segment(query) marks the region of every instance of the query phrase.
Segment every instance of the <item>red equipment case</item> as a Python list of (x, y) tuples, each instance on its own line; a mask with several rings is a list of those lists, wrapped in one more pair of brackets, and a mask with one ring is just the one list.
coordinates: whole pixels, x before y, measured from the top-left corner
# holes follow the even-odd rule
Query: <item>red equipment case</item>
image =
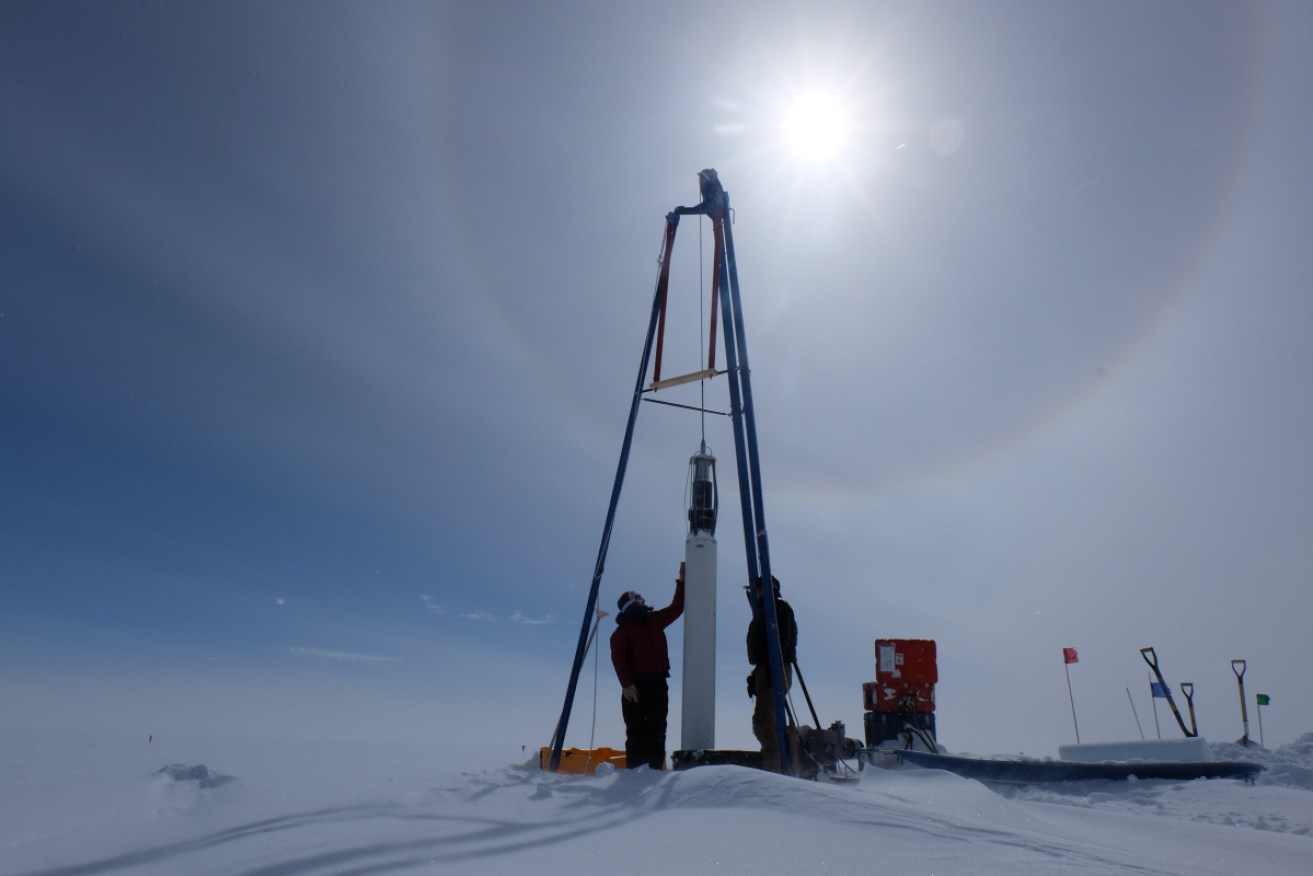
[(914, 639), (876, 639), (875, 644), (877, 681), (900, 681), (907, 684), (935, 684), (937, 680), (936, 644), (934, 640)]
[(876, 663), (876, 681), (863, 684), (863, 704), (866, 711), (897, 712), (908, 696), (915, 698), (915, 712), (934, 712), (934, 686), (937, 681), (936, 649), (934, 640), (912, 639), (876, 639), (875, 643)]

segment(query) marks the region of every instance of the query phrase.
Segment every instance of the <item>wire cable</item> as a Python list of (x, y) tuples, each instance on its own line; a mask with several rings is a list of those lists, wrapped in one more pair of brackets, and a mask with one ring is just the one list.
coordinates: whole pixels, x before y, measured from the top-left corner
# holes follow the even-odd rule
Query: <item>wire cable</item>
[[(704, 216), (699, 215), (699, 313), (699, 329), (698, 336), (700, 345), (705, 332), (705, 326), (703, 322), (703, 314), (705, 310), (705, 293), (704, 264), (705, 259), (704, 246)], [(702, 445), (705, 446), (706, 433), (705, 390), (706, 380), (699, 382), (701, 397), (701, 407), (703, 411), (701, 418), (701, 433)], [(704, 370), (709, 367), (709, 352), (702, 357), (701, 366)]]
[[(589, 750), (595, 750), (595, 735), (597, 712), (597, 704), (599, 681), (599, 675), (600, 649), (594, 649), (594, 680), (593, 703), (592, 725), (590, 731), (590, 735)], [(598, 621), (600, 625), (600, 617)]]

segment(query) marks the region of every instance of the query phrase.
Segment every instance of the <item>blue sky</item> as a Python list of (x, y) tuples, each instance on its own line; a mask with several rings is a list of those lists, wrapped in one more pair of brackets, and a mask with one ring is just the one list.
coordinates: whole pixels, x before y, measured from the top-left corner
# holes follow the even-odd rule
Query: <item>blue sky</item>
[[(1248, 689), (1271, 693), (1264, 730), (1284, 742), (1313, 726), (1302, 655), (1313, 610), (1313, 436), (1308, 143), (1313, 15), (1302, 3), (481, 4), (9, 2), (0, 7), (0, 473), (0, 672), (10, 720), (40, 726), (82, 723), (459, 739), (470, 731), (531, 746), (547, 742), (564, 694), (642, 343), (665, 212), (697, 200), (696, 171), (717, 167), (733, 204), (774, 563), (801, 624), (800, 662), (821, 711), (860, 736), (860, 683), (872, 679), (874, 637), (934, 638), (940, 643), (940, 737), (956, 749), (1050, 753), (1072, 733), (1060, 648), (1079, 647), (1072, 679), (1085, 740), (1134, 738), (1127, 686), (1149, 725), (1142, 646), (1155, 646), (1170, 682), (1193, 681), (1204, 735), (1240, 735), (1232, 657), (1249, 660)], [(645, 406), (603, 585), (603, 606), (631, 587), (660, 601), (682, 554), (685, 467), (701, 433), (696, 417)], [(720, 725), (725, 746), (750, 744), (741, 637), (747, 622), (729, 432), (713, 421), (707, 439), (722, 460)], [(786, 149), (778, 126), (792, 95), (821, 87), (839, 95), (853, 117), (852, 139), (834, 162), (806, 162)], [(686, 219), (677, 254), (669, 370), (698, 367), (698, 226)], [(601, 666), (597, 731), (616, 743), (615, 679)], [(590, 726), (592, 679), (586, 678), (573, 726)]]

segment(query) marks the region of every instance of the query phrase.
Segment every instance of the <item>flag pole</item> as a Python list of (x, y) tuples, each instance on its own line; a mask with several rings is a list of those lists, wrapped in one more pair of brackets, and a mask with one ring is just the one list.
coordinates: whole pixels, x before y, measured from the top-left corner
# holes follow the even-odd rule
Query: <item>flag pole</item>
[(1153, 686), (1152, 675), (1150, 677), (1151, 703), (1155, 721), (1155, 727), (1157, 739), (1161, 740), (1161, 732), (1156, 705), (1156, 697), (1153, 690)]
[(1068, 652), (1064, 649), (1064, 669), (1068, 687), (1076, 739), (1077, 744), (1080, 744), (1080, 738), (1076, 712), (1074, 704), (1074, 697), (1070, 678), (1069, 663), (1067, 658)]
[(1264, 743), (1262, 720), (1261, 716), (1262, 714), (1262, 701), (1256, 696), (1256, 710), (1260, 734), (1260, 747), (1265, 747), (1265, 741)]
[(1137, 711), (1134, 705), (1133, 698), (1129, 689), (1127, 686), (1126, 691), (1131, 708), (1142, 740), (1146, 739), (1145, 738), (1144, 732), (1139, 720)]

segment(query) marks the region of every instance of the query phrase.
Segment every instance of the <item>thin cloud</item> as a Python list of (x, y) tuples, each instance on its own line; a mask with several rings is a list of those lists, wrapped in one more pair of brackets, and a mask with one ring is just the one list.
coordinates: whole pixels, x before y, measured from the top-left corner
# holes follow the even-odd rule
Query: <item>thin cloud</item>
[(400, 658), (385, 656), (373, 655), (334, 651), (324, 649), (292, 646), (288, 648), (289, 653), (298, 655), (332, 660), (340, 662), (380, 664), (385, 663), (398, 663), (402, 662)]
[(442, 616), (450, 614), (450, 612), (446, 606), (435, 602), (431, 596), (427, 594), (421, 594), (420, 600), (426, 609), (432, 614)]
[(515, 610), (509, 620), (514, 623), (529, 625), (546, 625), (555, 623), (555, 616), (551, 614), (547, 614), (541, 618), (533, 618), (522, 614), (519, 610)]
[(1113, 171), (1107, 171), (1084, 181), (1069, 189), (1066, 193), (1068, 196), (1076, 194), (1083, 190), (1112, 176)]
[(495, 622), (495, 616), (488, 612), (483, 610), (477, 610), (473, 612), (459, 615), (463, 619), (484, 622)]

